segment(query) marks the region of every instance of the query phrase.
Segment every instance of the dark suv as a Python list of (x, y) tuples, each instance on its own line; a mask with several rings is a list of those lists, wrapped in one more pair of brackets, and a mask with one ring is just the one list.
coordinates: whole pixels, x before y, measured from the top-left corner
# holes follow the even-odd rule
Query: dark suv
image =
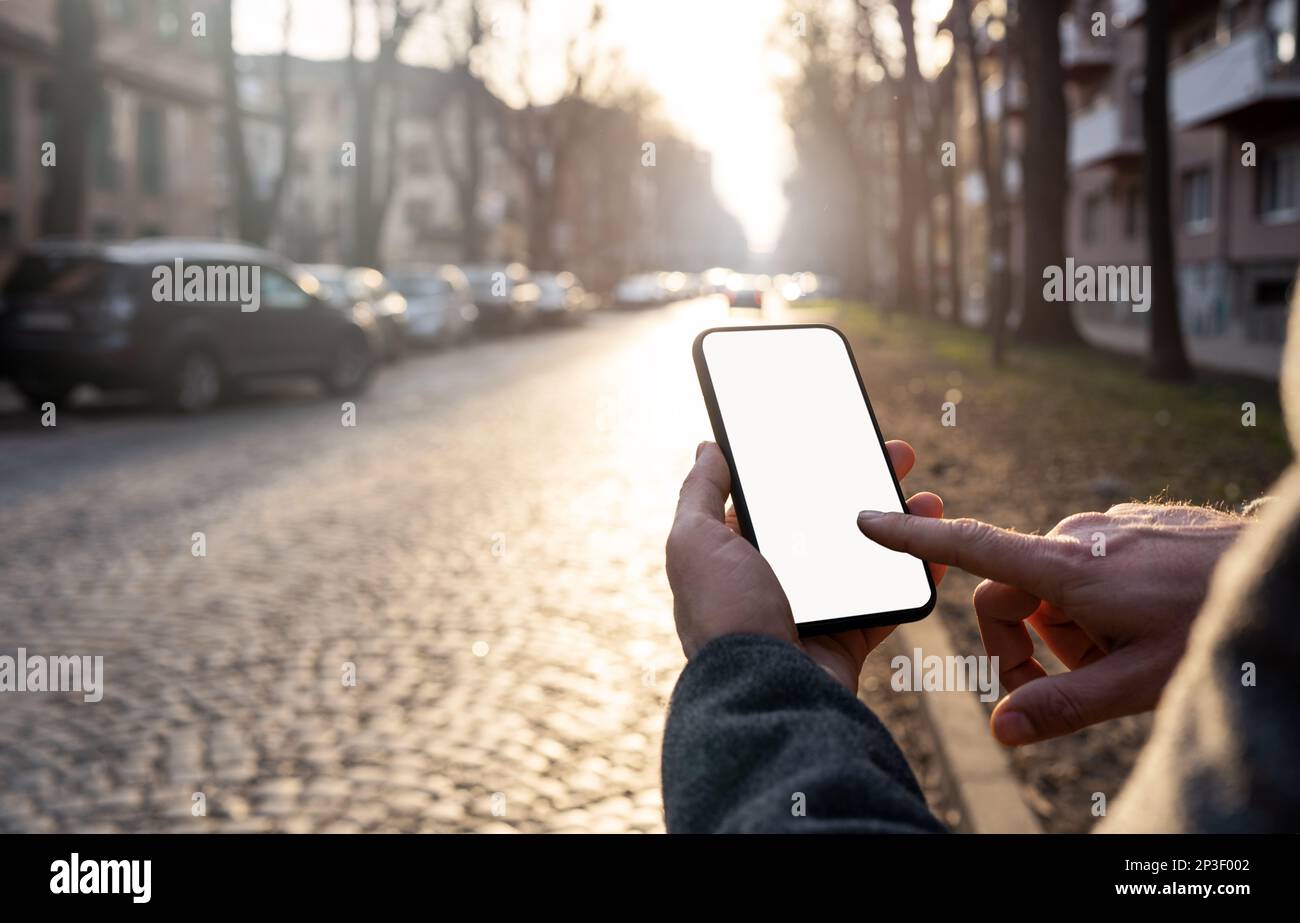
[(285, 374), (314, 375), (333, 393), (359, 392), (370, 378), (381, 346), (375, 320), (364, 306), (341, 307), (318, 294), (319, 282), (295, 265), (266, 250), (225, 242), (157, 238), (117, 244), (51, 240), (39, 242), (23, 253), (0, 291), (0, 377), (10, 379), (32, 405), (58, 400), (82, 382), (106, 388), (147, 388), (171, 406), (190, 413), (206, 409), (244, 379)]

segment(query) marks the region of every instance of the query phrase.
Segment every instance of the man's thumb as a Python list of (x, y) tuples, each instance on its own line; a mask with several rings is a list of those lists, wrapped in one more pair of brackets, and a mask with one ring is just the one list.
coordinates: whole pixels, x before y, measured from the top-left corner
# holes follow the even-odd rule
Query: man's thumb
[(1154, 707), (1146, 681), (1152, 669), (1140, 652), (1132, 648), (1125, 648), (1106, 655), (1093, 663), (1074, 671), (1035, 679), (1014, 690), (997, 705), (991, 718), (991, 728), (996, 740), (1007, 746), (1020, 746), (1072, 733), (1090, 725), (1125, 715), (1138, 713)]

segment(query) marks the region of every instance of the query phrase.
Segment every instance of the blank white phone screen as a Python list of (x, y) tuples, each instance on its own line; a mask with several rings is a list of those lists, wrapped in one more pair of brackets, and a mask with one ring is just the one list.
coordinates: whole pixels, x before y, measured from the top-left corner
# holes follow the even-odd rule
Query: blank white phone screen
[(902, 511), (902, 507), (884, 452), (859, 385), (847, 346), (836, 331), (824, 327), (772, 328), (755, 327), (739, 331), (717, 331), (705, 335), (702, 350), (759, 549), (773, 569), (789, 599), (796, 623), (806, 623), (925, 607), (932, 594), (922, 561), (885, 548), (867, 539), (855, 524), (859, 510)]

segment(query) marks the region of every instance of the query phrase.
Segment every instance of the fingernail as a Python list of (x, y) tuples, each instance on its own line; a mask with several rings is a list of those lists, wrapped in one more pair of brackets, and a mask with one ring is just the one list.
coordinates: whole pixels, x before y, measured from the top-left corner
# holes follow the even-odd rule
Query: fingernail
[(701, 441), (697, 447), (695, 455), (697, 461), (704, 449), (708, 444), (708, 441)]
[(994, 735), (1000, 743), (1010, 746), (1016, 746), (1030, 742), (1033, 738), (1033, 727), (1026, 715), (1018, 711), (1003, 711), (995, 715), (993, 721), (993, 727)]
[(878, 519), (883, 515), (880, 511), (868, 510), (863, 510), (858, 515), (858, 522), (863, 523), (873, 521)]

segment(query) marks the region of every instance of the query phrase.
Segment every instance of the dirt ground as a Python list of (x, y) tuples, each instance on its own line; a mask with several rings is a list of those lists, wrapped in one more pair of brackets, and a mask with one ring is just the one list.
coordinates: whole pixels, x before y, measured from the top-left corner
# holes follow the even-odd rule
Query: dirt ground
[[(1043, 532), (1074, 511), (1104, 510), (1117, 502), (1158, 497), (1233, 509), (1265, 492), (1291, 458), (1274, 382), (1202, 376), (1192, 385), (1168, 385), (1147, 380), (1136, 362), (1086, 349), (1029, 349), (1014, 345), (1003, 370), (990, 366), (986, 338), (936, 322), (886, 316), (862, 306), (841, 305), (838, 323), (853, 340), (857, 361), (885, 438), (904, 438), (916, 448), (919, 462), (905, 484), (906, 493), (932, 489), (945, 499), (947, 517), (970, 516), (1028, 532)], [(1028, 802), (1049, 832), (1082, 832), (1094, 825), (1094, 793), (1103, 792), (1109, 802), (1117, 794), (1150, 730), (1150, 715), (1121, 719), (1068, 737), (1013, 751), (1011, 758)], [(950, 572), (940, 591), (939, 612), (960, 650), (983, 652), (969, 599), (978, 581), (961, 572)], [(1052, 673), (1063, 668), (1040, 643), (1038, 656)], [(956, 426), (941, 425), (945, 401), (956, 406)], [(1244, 426), (1242, 404), (1255, 403), (1256, 426)], [(924, 776), (926, 760), (905, 743), (908, 755)], [(945, 801), (941, 808), (959, 816), (958, 809)]]

